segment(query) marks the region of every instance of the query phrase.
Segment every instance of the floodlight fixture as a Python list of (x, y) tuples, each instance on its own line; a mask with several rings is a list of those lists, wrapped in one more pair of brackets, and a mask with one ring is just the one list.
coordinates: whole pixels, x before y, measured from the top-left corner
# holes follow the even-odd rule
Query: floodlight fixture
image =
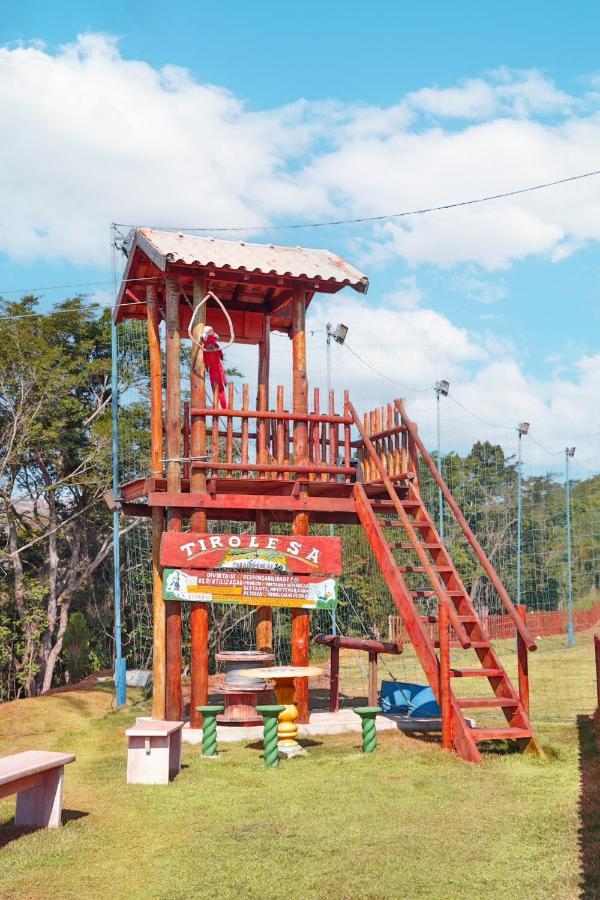
[(575, 453), (576, 448), (574, 447), (568, 447), (567, 446), (566, 451), (567, 456), (572, 457), (576, 454)]
[(435, 389), (438, 395), (448, 396), (449, 390), (449, 382), (446, 380), (441, 380), (436, 382)]
[(527, 435), (529, 431), (530, 426), (530, 422), (520, 422), (517, 429), (518, 431), (520, 436), (523, 435)]
[(345, 341), (348, 331), (348, 327), (340, 322), (333, 333), (334, 339), (338, 344), (343, 345)]

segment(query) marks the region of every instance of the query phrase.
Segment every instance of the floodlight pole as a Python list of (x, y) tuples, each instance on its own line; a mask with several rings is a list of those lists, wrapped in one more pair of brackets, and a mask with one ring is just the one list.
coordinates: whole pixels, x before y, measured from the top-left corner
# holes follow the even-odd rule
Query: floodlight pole
[[(121, 599), (120, 560), (120, 539), (119, 512), (118, 508), (113, 511), (113, 569), (114, 591), (114, 674), (117, 708), (124, 706), (126, 702), (126, 662), (122, 655)], [(111, 313), (111, 384), (112, 430), (113, 496), (118, 499), (119, 493), (118, 420), (118, 352), (117, 329), (114, 317)]]
[[(436, 400), (436, 421), (437, 443), (437, 465), (441, 477), (442, 474), (441, 441), (440, 409), (441, 383), (437, 382), (435, 386)], [(444, 501), (442, 488), (438, 486), (439, 527), (439, 533), (442, 540), (444, 539)]]
[[(327, 402), (328, 404), (331, 388), (331, 344), (332, 332), (333, 334), (331, 323), (328, 322), (326, 326), (327, 344), (326, 362), (327, 398)], [(333, 635), (337, 635), (337, 612), (335, 604), (331, 610), (332, 632)], [(329, 530), (329, 536), (332, 537), (335, 535), (335, 526), (330, 523)]]
[(568, 577), (568, 592), (567, 597), (568, 619), (568, 646), (573, 647), (575, 642), (574, 633), (573, 581), (572, 576), (572, 553), (571, 530), (570, 480), (569, 471), (569, 458), (574, 455), (575, 448), (565, 448), (565, 475), (566, 509), (567, 547)]

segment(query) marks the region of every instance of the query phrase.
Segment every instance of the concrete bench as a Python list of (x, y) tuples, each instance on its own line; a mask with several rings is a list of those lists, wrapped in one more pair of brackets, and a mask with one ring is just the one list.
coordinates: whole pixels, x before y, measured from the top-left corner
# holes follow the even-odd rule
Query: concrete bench
[(183, 721), (174, 722), (146, 719), (141, 719), (126, 732), (128, 743), (127, 783), (158, 784), (166, 784), (179, 773), (181, 766), (181, 745)]
[(30, 750), (0, 758), (0, 799), (17, 793), (15, 821), (16, 826), (38, 828), (44, 827), (53, 828), (61, 825), (64, 766), (74, 761), (76, 755), (56, 752)]

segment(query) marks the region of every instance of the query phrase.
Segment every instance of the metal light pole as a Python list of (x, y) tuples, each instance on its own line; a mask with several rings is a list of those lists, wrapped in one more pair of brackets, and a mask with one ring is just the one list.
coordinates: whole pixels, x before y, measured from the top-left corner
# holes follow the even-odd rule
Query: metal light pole
[[(343, 344), (345, 340), (348, 330), (347, 326), (340, 323), (334, 330), (329, 321), (326, 326), (327, 343), (326, 366), (327, 392), (327, 402), (328, 404), (331, 388), (331, 343), (332, 337), (338, 344)], [(333, 635), (337, 635), (337, 612), (334, 605), (331, 613), (332, 619), (332, 631)], [(335, 533), (335, 526), (330, 523), (329, 530), (330, 537), (333, 537)]]
[[(440, 396), (448, 396), (449, 388), (449, 382), (445, 380), (441, 380), (436, 383), (434, 388), (436, 395), (436, 420), (437, 442), (437, 464), (440, 475), (442, 475), (441, 438), (440, 411)], [(439, 527), (439, 533), (443, 541), (444, 535), (444, 504), (442, 489), (438, 486)]]
[(516, 600), (517, 604), (521, 604), (522, 570), (522, 442), (522, 436), (528, 434), (530, 423), (526, 422), (522, 422), (517, 426), (518, 440), (518, 455), (517, 478), (517, 583)]
[[(119, 510), (117, 504), (113, 512), (113, 556), (114, 578), (114, 674), (116, 693), (116, 708), (126, 705), (126, 662), (122, 655), (121, 614), (120, 548)], [(118, 498), (119, 485), (118, 432), (118, 353), (117, 330), (113, 315), (111, 318), (111, 387), (112, 423), (113, 498)]]
[(574, 634), (573, 580), (572, 577), (572, 553), (571, 530), (570, 490), (569, 459), (573, 457), (575, 453), (575, 447), (565, 448), (565, 474), (566, 508), (567, 544), (568, 578), (568, 593), (567, 597), (568, 619), (568, 647), (574, 646), (575, 639)]

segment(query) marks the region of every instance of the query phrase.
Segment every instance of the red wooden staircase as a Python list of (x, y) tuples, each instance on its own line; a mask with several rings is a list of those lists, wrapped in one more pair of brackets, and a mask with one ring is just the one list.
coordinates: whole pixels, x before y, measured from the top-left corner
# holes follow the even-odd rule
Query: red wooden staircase
[[(416, 454), (418, 450), (444, 494), (512, 618), (518, 633), (529, 650), (535, 649), (535, 644), (483, 551), (472, 534), (453, 498), (399, 402), (396, 409), (402, 416), (401, 430), (408, 439), (413, 459), (408, 458), (408, 473), (393, 479), (393, 471), (388, 474), (390, 428), (385, 431), (383, 452), (379, 452), (350, 404), (350, 410), (362, 438), (363, 468), (370, 472), (369, 491), (360, 483), (353, 486), (357, 513), (426, 676), (439, 702), (454, 749), (465, 760), (478, 763), (481, 759), (477, 743), (484, 741), (515, 739), (522, 749), (542, 754), (524, 706), (490, 641), (470, 597), (420, 496), (416, 474), (417, 467)], [(440, 611), (447, 616), (453, 635), (452, 647), (475, 653), (474, 665), (469, 668), (448, 667), (450, 657), (447, 640), (445, 657), (440, 648), (444, 632), (438, 628), (438, 638), (431, 632), (439, 625)], [(486, 678), (494, 696), (458, 697), (452, 686), (453, 679)], [(464, 714), (464, 710), (497, 709), (507, 721), (503, 727), (471, 727)], [(437, 613), (422, 616), (415, 601), (424, 598), (437, 600)], [(427, 584), (417, 590), (407, 585), (407, 575), (412, 581), (414, 574), (422, 575)], [(397, 560), (397, 555), (416, 557), (415, 564)], [(446, 680), (444, 676), (444, 658), (446, 662)]]

